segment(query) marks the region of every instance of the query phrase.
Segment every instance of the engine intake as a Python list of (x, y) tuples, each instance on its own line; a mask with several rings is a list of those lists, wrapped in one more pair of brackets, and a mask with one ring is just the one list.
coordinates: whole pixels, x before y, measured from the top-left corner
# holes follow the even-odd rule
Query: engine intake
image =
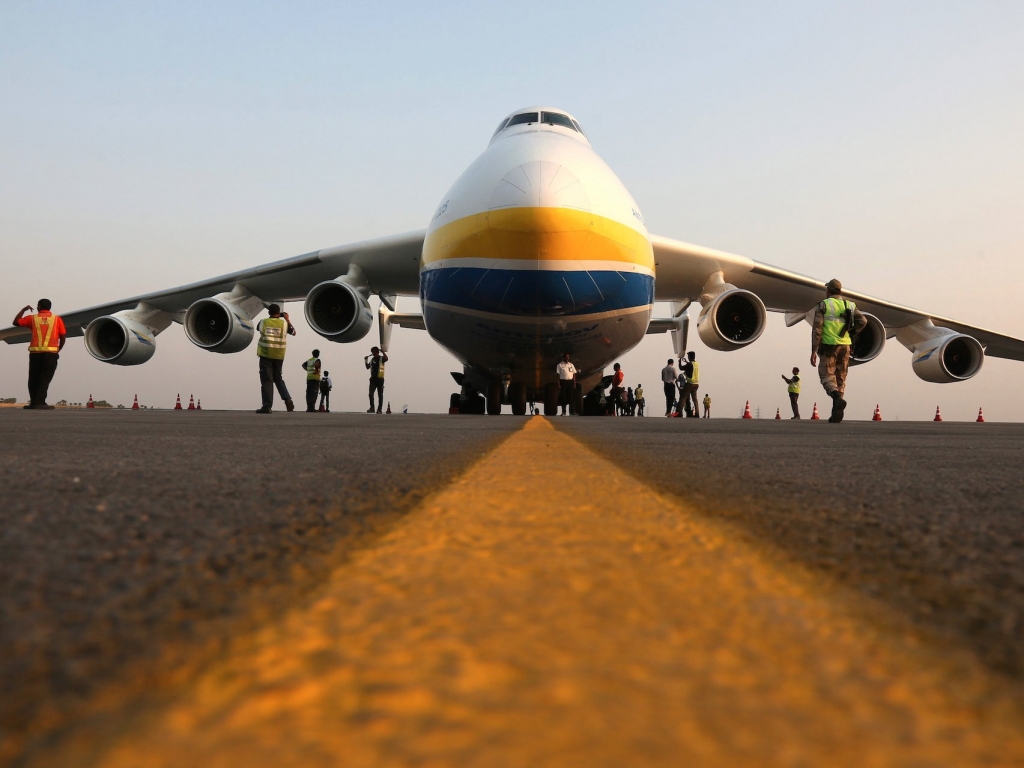
[(201, 348), (218, 353), (234, 353), (244, 350), (250, 343), (254, 334), (254, 327), (248, 313), (238, 306), (218, 297), (197, 300), (186, 311), (183, 324), (187, 336), (192, 343)]
[(87, 325), (84, 337), (87, 350), (96, 360), (117, 365), (137, 365), (147, 362), (155, 353), (155, 333), (144, 325), (128, 317), (126, 312), (121, 312), (97, 318)]
[(886, 339), (886, 330), (884, 325), (876, 316), (866, 313), (862, 313), (867, 322), (867, 326), (854, 338), (851, 354), (851, 365), (857, 365), (872, 361), (880, 354), (884, 347)]
[(697, 325), (698, 333), (701, 339), (709, 348), (719, 351), (731, 351), (744, 347), (757, 339), (765, 329), (767, 313), (763, 303), (757, 295), (749, 291), (733, 287), (718, 294), (714, 299), (703, 306)]
[(918, 345), (913, 352), (912, 364), (915, 374), (923, 380), (936, 383), (950, 383), (969, 379), (979, 372), (984, 360), (984, 348), (975, 338), (962, 334), (950, 333)]
[(304, 306), (306, 320), (316, 333), (331, 341), (345, 343), (357, 341), (366, 336), (373, 324), (374, 318), (367, 299), (359, 290), (343, 280), (333, 280), (318, 284), (308, 293)]

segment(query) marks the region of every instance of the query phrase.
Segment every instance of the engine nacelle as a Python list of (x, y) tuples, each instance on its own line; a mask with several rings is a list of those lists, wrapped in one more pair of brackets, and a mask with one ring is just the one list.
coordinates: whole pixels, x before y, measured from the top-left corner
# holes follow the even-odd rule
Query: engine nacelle
[(757, 339), (765, 329), (767, 313), (764, 304), (757, 295), (749, 291), (733, 287), (729, 287), (703, 306), (697, 325), (698, 333), (701, 339), (709, 348), (719, 351), (732, 351), (744, 347)]
[(343, 279), (321, 282), (309, 292), (304, 304), (304, 311), (307, 322), (314, 331), (328, 340), (345, 343), (357, 341), (366, 336), (373, 324), (374, 318), (367, 299), (361, 291)]
[(852, 346), (850, 365), (856, 365), (866, 363), (871, 361), (879, 355), (884, 347), (886, 339), (886, 330), (884, 325), (876, 316), (866, 313), (862, 313), (867, 322), (867, 326), (857, 335)]
[(244, 350), (250, 343), (254, 334), (254, 326), (248, 313), (241, 307), (218, 296), (198, 300), (189, 307), (185, 314), (183, 323), (186, 335), (192, 343), (203, 349), (219, 353), (234, 353)]
[(89, 323), (84, 334), (85, 344), (88, 351), (96, 360), (118, 365), (137, 365), (147, 362), (155, 353), (155, 334), (149, 327), (138, 322), (130, 316), (130, 311), (123, 311), (111, 315), (99, 317)]
[(936, 383), (951, 383), (969, 379), (980, 371), (984, 358), (983, 346), (975, 338), (965, 335), (951, 332), (916, 345), (913, 351), (912, 366), (916, 375), (923, 380)]

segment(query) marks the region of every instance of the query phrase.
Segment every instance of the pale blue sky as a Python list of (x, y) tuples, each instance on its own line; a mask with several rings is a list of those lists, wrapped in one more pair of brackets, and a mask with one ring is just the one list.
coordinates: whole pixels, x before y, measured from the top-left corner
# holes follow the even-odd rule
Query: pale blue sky
[[(649, 5), (547, 2), (506, 4), (217, 4), (7, 3), (0, 7), (0, 252), (6, 276), (0, 292), (1, 320), (45, 294), (65, 311), (350, 241), (424, 227), (446, 189), (486, 144), (499, 118), (517, 107), (543, 101), (575, 113), (602, 155), (633, 192), (653, 232), (739, 253), (969, 322), (1024, 336), (1017, 306), (1024, 277), (1024, 7), (1019, 3), (689, 3)], [(159, 338), (156, 358), (134, 370), (95, 363), (78, 340), (70, 341), (52, 390), (55, 399), (84, 400), (89, 393), (117, 402), (172, 403), (175, 392), (199, 394), (207, 407), (257, 407), (255, 350), (225, 357), (196, 350), (174, 325)], [(928, 385), (913, 376), (907, 351), (891, 340), (879, 360), (852, 372), (851, 415), (866, 418), (879, 401), (887, 418), (926, 418), (939, 403), (947, 417), (973, 418), (981, 404), (990, 419), (1024, 420), (1015, 385), (1024, 365), (989, 359), (977, 379), (958, 385)], [(807, 370), (808, 328), (784, 329), (781, 316), (772, 316), (769, 329), (751, 349), (717, 354), (694, 342), (717, 413), (734, 413), (747, 398), (770, 414), (787, 399), (779, 375), (795, 364)], [(445, 409), (454, 361), (421, 332), (398, 329), (387, 396), (420, 411)], [(290, 356), (296, 366), (311, 346), (320, 346), (338, 385), (336, 407), (363, 408), (365, 343), (334, 346), (303, 327)], [(657, 400), (657, 370), (671, 351), (667, 337), (651, 336), (622, 360), (631, 382), (643, 381)], [(25, 348), (0, 345), (0, 395), (25, 397)], [(824, 399), (809, 380), (803, 400)], [(297, 393), (303, 382), (297, 367), (289, 382)]]

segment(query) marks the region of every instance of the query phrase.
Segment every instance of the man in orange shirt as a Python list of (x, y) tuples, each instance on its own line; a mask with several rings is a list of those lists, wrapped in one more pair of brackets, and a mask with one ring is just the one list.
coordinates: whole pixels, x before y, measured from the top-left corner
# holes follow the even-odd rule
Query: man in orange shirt
[(28, 384), (30, 402), (24, 408), (33, 409), (51, 410), (55, 407), (46, 403), (48, 389), (57, 368), (59, 353), (66, 341), (67, 334), (65, 326), (61, 318), (51, 312), (51, 301), (45, 298), (38, 301), (36, 315), (24, 316), (33, 309), (30, 304), (26, 306), (14, 317), (13, 325), (31, 328), (32, 334), (29, 350), (30, 354)]

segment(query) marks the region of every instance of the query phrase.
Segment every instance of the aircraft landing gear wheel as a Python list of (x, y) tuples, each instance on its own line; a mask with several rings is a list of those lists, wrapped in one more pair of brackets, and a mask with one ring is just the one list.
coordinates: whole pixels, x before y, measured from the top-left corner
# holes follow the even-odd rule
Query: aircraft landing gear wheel
[(582, 385), (576, 384), (573, 390), (572, 398), (573, 410), (573, 415), (581, 415), (584, 413), (583, 406), (583, 394)]
[(501, 411), (503, 388), (501, 382), (491, 382), (488, 386), (486, 400), (486, 409), (488, 415), (500, 415)]
[(525, 384), (521, 383), (512, 383), (509, 387), (509, 398), (513, 415), (520, 416), (526, 415), (527, 401)]
[(557, 415), (559, 399), (559, 385), (556, 383), (547, 383), (544, 388), (544, 416), (553, 416)]

